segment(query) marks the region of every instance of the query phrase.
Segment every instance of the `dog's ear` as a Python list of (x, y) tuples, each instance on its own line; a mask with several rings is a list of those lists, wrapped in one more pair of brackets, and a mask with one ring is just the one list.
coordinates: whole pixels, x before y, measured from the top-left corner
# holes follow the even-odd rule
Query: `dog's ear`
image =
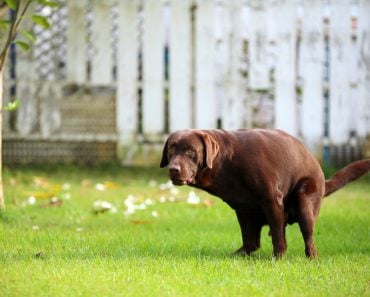
[(168, 140), (167, 140), (164, 146), (162, 154), (162, 158), (160, 164), (160, 168), (164, 168), (165, 167), (169, 164), (168, 157), (167, 148), (168, 144)]
[(219, 146), (215, 139), (209, 134), (207, 133), (202, 132), (201, 134), (205, 145), (206, 160), (206, 164), (208, 168), (212, 169), (213, 165), (213, 162), (219, 150)]

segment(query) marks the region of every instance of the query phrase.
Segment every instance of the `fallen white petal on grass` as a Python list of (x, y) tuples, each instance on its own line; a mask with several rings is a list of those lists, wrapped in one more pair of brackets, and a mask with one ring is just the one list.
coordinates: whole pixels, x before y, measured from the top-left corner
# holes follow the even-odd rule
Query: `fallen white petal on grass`
[(126, 211), (124, 211), (124, 215), (130, 215), (136, 212), (136, 208), (135, 204), (136, 198), (135, 196), (130, 194), (130, 195), (126, 196), (128, 197), (124, 200), (124, 204), (126, 207)]
[(156, 187), (157, 185), (157, 181), (155, 180), (150, 180), (149, 182), (149, 186), (152, 187)]
[(171, 195), (178, 195), (180, 191), (179, 190), (178, 188), (173, 187), (169, 189), (171, 190), (170, 191)]
[(187, 202), (187, 203), (192, 204), (199, 204), (200, 202), (200, 200), (199, 195), (198, 197), (194, 191), (190, 191), (188, 195)]
[(124, 199), (124, 203), (126, 206), (133, 205), (137, 199), (134, 195), (129, 194), (125, 200)]
[[(124, 205), (126, 206), (126, 210), (122, 213), (126, 216), (133, 214), (137, 211), (144, 210), (151, 206), (155, 205), (156, 202), (151, 198), (146, 198), (143, 202), (143, 200), (131, 194), (130, 193), (124, 201)], [(162, 200), (160, 199), (161, 202), (163, 202), (164, 196), (161, 196)]]
[(59, 201), (58, 197), (55, 197), (55, 196), (51, 198), (50, 202), (53, 203), (57, 203)]
[(71, 186), (69, 183), (65, 183), (62, 185), (62, 189), (65, 191), (66, 191), (70, 190)]
[(158, 212), (156, 211), (152, 211), (151, 213), (152, 217), (157, 218), (158, 216)]
[(97, 183), (95, 186), (95, 189), (99, 191), (105, 191), (106, 190), (106, 186), (105, 185), (101, 183)]
[(109, 211), (113, 213), (117, 212), (117, 209), (110, 203), (105, 201), (101, 201), (100, 200), (93, 202), (93, 211), (96, 213), (102, 213), (108, 211)]
[(153, 205), (154, 203), (154, 201), (150, 198), (148, 198), (145, 200), (145, 204), (149, 206), (149, 205)]
[(34, 196), (30, 196), (27, 200), (27, 203), (30, 205), (34, 205), (36, 202), (36, 198)]
[(174, 188), (174, 186), (170, 180), (168, 181), (166, 181), (168, 182), (164, 184), (160, 184), (159, 188), (161, 189), (159, 190), (168, 190), (172, 188)]
[(126, 210), (124, 211), (124, 215), (130, 215), (134, 213), (138, 210), (143, 210), (147, 208), (147, 205), (151, 205), (150, 203), (154, 204), (153, 203), (151, 200), (145, 199), (147, 200), (139, 204), (135, 204), (135, 201), (136, 203), (138, 199), (133, 195), (129, 194), (127, 197), (124, 201), (125, 207), (126, 205)]
[(40, 229), (41, 228), (37, 225), (33, 225), (35, 226), (32, 226), (32, 230), (35, 231), (39, 231)]
[(141, 210), (143, 210), (147, 208), (147, 205), (144, 203), (142, 203), (138, 205), (137, 204), (136, 209)]
[(124, 215), (127, 216), (132, 214), (135, 213), (136, 210), (134, 206), (131, 206), (127, 207), (126, 211), (124, 211)]
[(66, 200), (70, 200), (71, 198), (71, 194), (69, 193), (63, 193), (59, 196), (61, 196), (61, 199)]

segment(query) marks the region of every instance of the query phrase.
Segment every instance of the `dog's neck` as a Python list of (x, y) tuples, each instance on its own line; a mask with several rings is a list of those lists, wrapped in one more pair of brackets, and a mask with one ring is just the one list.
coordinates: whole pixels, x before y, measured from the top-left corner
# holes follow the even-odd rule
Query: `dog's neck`
[(213, 194), (215, 185), (214, 181), (217, 180), (219, 169), (217, 164), (221, 164), (218, 162), (214, 162), (212, 168), (210, 168), (206, 166), (199, 170), (195, 177), (195, 182), (193, 186), (197, 187), (197, 188), (205, 190)]
[(195, 177), (195, 182), (194, 186), (206, 190), (212, 183), (212, 177), (215, 175), (212, 173), (213, 169), (209, 169), (208, 167), (203, 168), (205, 169), (200, 170), (196, 176)]

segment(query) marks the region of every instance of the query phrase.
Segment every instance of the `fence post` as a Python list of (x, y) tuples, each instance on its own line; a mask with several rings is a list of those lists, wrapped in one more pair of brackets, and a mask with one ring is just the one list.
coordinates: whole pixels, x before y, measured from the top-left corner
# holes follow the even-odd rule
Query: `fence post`
[(329, 78), (330, 82), (330, 102), (329, 106), (330, 110), (329, 129), (329, 133), (330, 139), (333, 144), (343, 144), (349, 139), (350, 125), (350, 112), (352, 104), (350, 96), (350, 71), (351, 37), (351, 0), (340, 0), (331, 2), (331, 9), (330, 32), (329, 40), (330, 48), (330, 74)]
[(323, 66), (324, 54), (323, 29), (322, 0), (316, 0), (314, 1), (304, 1), (304, 18), (302, 21), (302, 42), (301, 61), (302, 87), (303, 91), (302, 100), (302, 111), (301, 115), (302, 127), (302, 135), (305, 142), (310, 149), (318, 155), (319, 145), (323, 137), (324, 129), (324, 112), (323, 89)]
[(164, 131), (164, 86), (163, 82), (164, 78), (164, 37), (163, 14), (163, 2), (156, 0), (145, 0), (143, 10), (144, 21), (143, 38), (143, 131), (146, 138), (150, 140), (158, 140), (158, 138)]
[(170, 51), (170, 94), (169, 105), (170, 131), (174, 131), (179, 129), (190, 128), (192, 125), (191, 121), (192, 113), (191, 90), (191, 36), (190, 9), (191, 1), (187, 0), (172, 0), (170, 3), (171, 8), (169, 45)]
[(366, 138), (370, 133), (370, 16), (370, 1), (366, 0), (360, 0), (358, 11), (359, 12), (358, 19), (358, 47), (359, 51), (358, 55), (359, 59), (359, 103), (357, 107), (357, 113), (358, 117), (357, 122), (357, 128), (358, 136), (362, 138)]
[(134, 140), (138, 125), (138, 63), (139, 59), (138, 36), (137, 20), (138, 20), (138, 0), (125, 0), (118, 2), (118, 8), (119, 14), (118, 23), (118, 40), (117, 63), (116, 114), (118, 135), (120, 144), (131, 144)]
[(60, 102), (62, 95), (61, 87), (59, 83), (49, 81), (45, 81), (40, 84), (37, 94), (38, 99), (40, 108), (39, 113), (40, 133), (43, 138), (50, 138), (55, 131), (61, 126)]
[(247, 83), (246, 79), (243, 77), (242, 68), (243, 58), (242, 11), (243, 1), (239, 0), (229, 2), (226, 8), (229, 16), (230, 28), (227, 33), (226, 40), (229, 54), (227, 58), (226, 88), (226, 98), (224, 98), (223, 111), (223, 127), (226, 129), (236, 129), (246, 127), (247, 123), (250, 119), (246, 119), (247, 113), (247, 108), (245, 104), (246, 99)]
[(276, 62), (275, 83), (275, 127), (284, 130), (293, 135), (297, 136), (298, 132), (297, 117), (297, 106), (295, 86), (296, 78), (295, 64), (296, 58), (296, 3), (292, 1), (285, 0), (283, 1), (274, 2), (276, 6), (275, 16), (276, 20), (276, 54), (277, 58)]
[(86, 22), (87, 0), (81, 0), (77, 1), (73, 0), (67, 0), (67, 9), (68, 13), (67, 18), (66, 43), (67, 41), (66, 78), (67, 82), (81, 84), (87, 82), (87, 41)]
[(214, 62), (215, 52), (215, 42), (213, 26), (215, 3), (211, 0), (197, 0), (196, 23), (195, 36), (196, 34), (195, 59), (195, 79), (196, 83), (195, 102), (195, 122), (196, 128), (209, 129), (215, 128), (217, 120), (216, 115), (215, 82), (215, 66)]
[(92, 0), (93, 8), (92, 33), (91, 39), (93, 47), (93, 51), (91, 69), (91, 82), (98, 85), (106, 85), (112, 83), (113, 71), (113, 60), (111, 39), (112, 33), (111, 11), (113, 0)]

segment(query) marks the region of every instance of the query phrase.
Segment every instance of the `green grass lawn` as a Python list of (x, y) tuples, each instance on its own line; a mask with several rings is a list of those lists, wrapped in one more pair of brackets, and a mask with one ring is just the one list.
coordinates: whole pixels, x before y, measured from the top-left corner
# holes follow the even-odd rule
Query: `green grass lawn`
[[(242, 296), (370, 296), (370, 176), (364, 177), (325, 199), (315, 231), (319, 258), (313, 262), (305, 258), (303, 241), (297, 225), (289, 226), (287, 230), (288, 252), (282, 260), (271, 259), (272, 249), (267, 227), (263, 228), (262, 248), (251, 257), (234, 257), (230, 254), (241, 245), (240, 231), (233, 211), (220, 200), (199, 191), (189, 195), (191, 187), (170, 188), (165, 185), (167, 178), (164, 170), (154, 169), (122, 168), (115, 166), (84, 168), (69, 166), (51, 167), (27, 167), (5, 168), (4, 180), (7, 208), (0, 218), (0, 296)], [(100, 212), (96, 201), (104, 201), (111, 203), (112, 211)]]

